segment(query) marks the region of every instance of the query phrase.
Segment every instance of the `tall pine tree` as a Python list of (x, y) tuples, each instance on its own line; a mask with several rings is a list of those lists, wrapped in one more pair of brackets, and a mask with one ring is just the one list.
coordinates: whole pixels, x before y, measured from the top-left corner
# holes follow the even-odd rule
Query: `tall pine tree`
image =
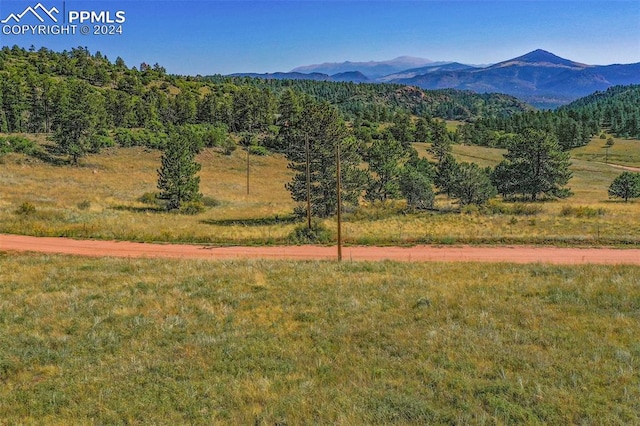
[(197, 152), (197, 147), (187, 138), (185, 134), (174, 133), (168, 142), (161, 160), (161, 167), (158, 171), (158, 181), (157, 185), (161, 192), (159, 198), (167, 201), (166, 210), (173, 210), (180, 209), (184, 203), (199, 201), (203, 195), (199, 192), (200, 179), (196, 174), (201, 170), (201, 165), (195, 161), (195, 156)]
[(358, 143), (355, 138), (349, 137), (346, 127), (336, 108), (326, 103), (318, 103), (306, 98), (303, 109), (305, 113), (298, 115), (290, 125), (290, 134), (289, 145), (286, 153), (290, 162), (288, 168), (295, 172), (293, 180), (285, 185), (290, 192), (294, 201), (302, 203), (307, 200), (306, 169), (306, 152), (305, 147), (307, 140), (309, 144), (310, 194), (312, 216), (329, 217), (337, 212), (336, 156), (339, 145), (341, 153), (342, 200), (347, 203), (357, 204), (366, 182), (366, 173), (359, 168), (361, 159), (358, 153)]

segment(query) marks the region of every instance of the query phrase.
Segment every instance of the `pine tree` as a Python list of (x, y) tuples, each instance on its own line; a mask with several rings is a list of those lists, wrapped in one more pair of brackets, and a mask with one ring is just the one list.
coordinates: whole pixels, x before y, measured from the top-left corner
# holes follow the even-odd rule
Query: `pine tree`
[(626, 203), (629, 199), (636, 198), (640, 198), (640, 173), (634, 173), (627, 171), (625, 171), (615, 178), (608, 190), (609, 197), (623, 198)]
[(428, 209), (433, 207), (435, 197), (433, 187), (432, 176), (434, 172), (431, 164), (425, 158), (419, 158), (417, 152), (413, 150), (409, 159), (401, 170), (399, 182), (400, 190), (407, 203), (408, 207), (415, 209)]
[(307, 200), (306, 171), (306, 154), (305, 145), (308, 139), (310, 163), (310, 193), (312, 216), (327, 217), (337, 213), (336, 156), (338, 145), (341, 153), (342, 200), (356, 206), (366, 181), (366, 173), (359, 168), (361, 159), (358, 153), (359, 144), (355, 138), (349, 137), (346, 127), (336, 108), (326, 103), (318, 103), (306, 98), (302, 107), (303, 112), (290, 124), (292, 136), (286, 154), (290, 162), (288, 168), (296, 172), (291, 182), (287, 183), (286, 188), (290, 191), (294, 201), (302, 203)]
[(200, 178), (196, 174), (201, 170), (201, 165), (195, 161), (195, 157), (197, 149), (194, 145), (184, 134), (174, 133), (168, 142), (161, 160), (161, 167), (158, 171), (158, 181), (157, 186), (160, 191), (159, 199), (167, 200), (166, 210), (173, 210), (180, 209), (185, 202), (196, 202), (200, 200), (202, 196), (199, 191)]
[(527, 194), (533, 202), (542, 194), (554, 197), (564, 198), (572, 194), (565, 187), (573, 173), (569, 170), (570, 162), (569, 153), (562, 150), (555, 135), (547, 132), (528, 130), (517, 137), (504, 156), (505, 160), (497, 166), (498, 173), (494, 173), (494, 180), (501, 193), (506, 196), (518, 194)]
[(370, 173), (368, 186), (365, 198), (371, 201), (383, 201), (400, 197), (400, 188), (399, 183), (401, 167), (401, 162), (406, 155), (405, 151), (400, 143), (394, 139), (389, 133), (385, 139), (378, 139), (373, 142), (367, 153), (368, 155), (367, 159)]
[(106, 114), (103, 97), (86, 82), (74, 79), (69, 81), (66, 87), (61, 89), (61, 98), (58, 105), (59, 111), (55, 124), (56, 130), (53, 139), (56, 143), (59, 151), (64, 154), (68, 155), (72, 164), (77, 165), (80, 158), (99, 147), (96, 137), (105, 124)]
[(480, 167), (475, 163), (459, 163), (455, 175), (452, 180), (451, 190), (451, 194), (454, 198), (458, 199), (461, 206), (473, 204), (480, 206), (484, 204), (492, 197), (496, 195), (496, 190), (492, 183), (488, 172)]

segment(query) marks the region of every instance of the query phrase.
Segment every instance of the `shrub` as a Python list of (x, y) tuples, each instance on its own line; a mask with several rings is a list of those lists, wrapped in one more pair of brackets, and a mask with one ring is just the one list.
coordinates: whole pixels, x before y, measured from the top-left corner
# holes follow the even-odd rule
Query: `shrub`
[(0, 137), (0, 155), (11, 152), (22, 153), (29, 155), (33, 155), (37, 150), (37, 146), (32, 140), (19, 136), (9, 136), (7, 137)]
[(606, 210), (602, 208), (596, 208), (585, 206), (564, 206), (559, 214), (564, 217), (573, 216), (577, 218), (591, 218), (599, 216), (603, 216), (606, 212)]
[(123, 147), (144, 146), (153, 149), (163, 149), (166, 147), (168, 136), (166, 133), (147, 130), (149, 129), (139, 129), (117, 128), (114, 132), (113, 139), (119, 146)]
[(86, 210), (90, 208), (91, 206), (91, 205), (90, 201), (86, 200), (83, 200), (83, 201), (77, 204), (78, 209), (82, 210)]
[(23, 202), (18, 208), (15, 212), (16, 214), (26, 216), (32, 215), (36, 213), (36, 207), (31, 203), (27, 202)]
[(253, 145), (249, 147), (250, 154), (260, 156), (265, 156), (269, 154), (269, 153), (268, 149), (263, 146), (255, 145)]
[(463, 205), (461, 209), (461, 213), (469, 215), (477, 214), (480, 212), (480, 208), (478, 205), (474, 204), (466, 204), (468, 205)]
[(102, 148), (106, 148), (115, 146), (114, 140), (110, 137), (105, 135), (96, 135), (91, 141), (91, 147), (90, 149), (91, 153), (99, 153)]
[(221, 147), (224, 154), (225, 155), (231, 155), (237, 148), (236, 144), (234, 143), (232, 139), (228, 138), (227, 138), (224, 143)]
[(308, 228), (306, 223), (298, 226), (292, 231), (288, 238), (291, 243), (296, 244), (327, 244), (332, 241), (332, 237), (331, 233), (325, 225), (320, 220), (313, 220), (310, 229)]
[(183, 204), (178, 211), (182, 214), (189, 215), (196, 215), (201, 213), (206, 209), (203, 203), (199, 201), (190, 201)]
[(149, 192), (147, 192), (140, 196), (137, 201), (149, 205), (158, 205), (160, 202), (159, 198), (157, 193)]
[(212, 197), (207, 196), (203, 196), (201, 200), (202, 204), (206, 207), (216, 207), (220, 205), (222, 203), (216, 199)]
[(543, 210), (542, 206), (535, 204), (531, 204), (516, 202), (518, 203), (507, 204), (491, 199), (483, 209), (484, 212), (488, 214), (505, 215), (528, 216), (533, 216), (542, 212)]
[[(399, 200), (389, 200), (385, 201), (376, 201), (366, 206), (362, 206), (356, 209), (353, 213), (349, 214), (348, 219), (351, 221), (367, 221), (380, 220), (395, 217), (406, 212), (407, 207), (407, 203)], [(303, 214), (306, 215), (306, 210)]]

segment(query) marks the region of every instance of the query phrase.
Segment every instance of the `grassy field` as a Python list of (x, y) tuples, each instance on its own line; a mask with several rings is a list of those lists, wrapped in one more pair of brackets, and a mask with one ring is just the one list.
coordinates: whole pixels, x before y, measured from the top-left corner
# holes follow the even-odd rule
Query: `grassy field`
[(637, 372), (640, 353), (640, 268), (634, 267), (455, 264), (432, 264), (239, 261), (225, 262), (109, 259), (0, 254), (0, 424), (504, 424), (640, 424), (640, 380)]
[[(289, 218), (294, 206), (284, 186), (291, 176), (282, 156), (252, 157), (250, 195), (246, 194), (245, 154), (239, 150), (229, 156), (207, 149), (197, 159), (202, 163), (201, 190), (206, 196), (217, 200), (218, 205), (195, 217), (167, 213), (138, 201), (143, 194), (155, 192), (160, 153), (142, 148), (110, 149), (84, 159), (80, 167), (57, 166), (12, 153), (0, 158), (0, 232), (33, 235), (144, 241), (189, 242), (224, 244), (281, 244), (290, 242), (289, 237), (296, 225)], [(601, 139), (594, 139), (591, 145), (577, 150), (572, 165), (574, 176), (569, 185), (576, 195), (566, 200), (531, 204), (494, 202), (485, 210), (468, 209), (460, 213), (457, 207), (443, 197), (438, 197), (435, 211), (414, 214), (403, 212), (402, 206), (369, 206), (346, 216), (343, 235), (347, 244), (410, 244), (421, 243), (454, 244), (462, 243), (481, 244), (517, 243), (522, 244), (635, 245), (640, 242), (640, 202), (625, 203), (607, 198), (607, 187), (621, 171), (598, 161), (590, 161), (585, 152), (600, 149)], [(454, 146), (454, 152), (459, 161), (472, 161), (484, 166), (494, 165), (502, 159), (503, 150), (469, 146)], [(617, 141), (610, 151), (611, 158), (626, 157), (625, 164), (640, 166), (640, 141)], [(17, 213), (25, 202), (36, 207), (31, 214)], [(415, 144), (420, 153), (425, 154), (426, 144)], [(326, 225), (335, 232), (334, 220), (326, 220)]]
[[(606, 147), (606, 139), (601, 139), (598, 137), (592, 139), (591, 143), (586, 146), (576, 149), (572, 153), (573, 157), (584, 160), (599, 162), (605, 162), (629, 166), (640, 167), (640, 141), (633, 139), (614, 138), (614, 145), (607, 150)], [(611, 135), (606, 135), (608, 139)]]

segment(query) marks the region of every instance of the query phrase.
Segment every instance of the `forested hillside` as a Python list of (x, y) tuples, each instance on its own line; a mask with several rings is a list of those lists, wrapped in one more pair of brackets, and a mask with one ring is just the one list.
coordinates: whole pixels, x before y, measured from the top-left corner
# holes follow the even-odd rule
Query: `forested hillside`
[(349, 119), (360, 119), (378, 122), (391, 121), (396, 113), (451, 119), (471, 119), (487, 116), (503, 116), (530, 109), (526, 105), (513, 98), (502, 95), (480, 95), (452, 90), (434, 91), (430, 92), (399, 85), (378, 85), (308, 81), (283, 81), (243, 78), (213, 77), (184, 77), (168, 75), (162, 66), (142, 64), (137, 67), (128, 67), (120, 57), (112, 61), (98, 52), (92, 54), (85, 48), (80, 47), (59, 53), (43, 48), (38, 51), (4, 47), (0, 52), (0, 132), (19, 132), (48, 133), (56, 129), (61, 116), (68, 113), (68, 108), (81, 104), (88, 108), (96, 127), (102, 131), (119, 128), (144, 128), (154, 132), (169, 126), (179, 126), (189, 124), (205, 124), (225, 127), (232, 132), (266, 130), (276, 122), (281, 95), (289, 89), (335, 105)]
[(601, 127), (607, 129), (619, 137), (640, 138), (640, 85), (631, 85), (627, 86), (618, 86), (612, 87), (603, 92), (596, 92), (590, 95), (580, 99), (560, 109), (562, 111), (568, 111), (576, 113), (590, 121), (596, 123)]
[(435, 90), (429, 91), (410, 86), (395, 84), (358, 84), (351, 82), (333, 82), (301, 79), (291, 80), (240, 77), (211, 76), (202, 79), (208, 81), (241, 85), (249, 85), (269, 90), (277, 94), (289, 89), (312, 96), (318, 100), (326, 101), (334, 105), (349, 119), (360, 118), (371, 121), (389, 121), (394, 113), (399, 112), (428, 117), (434, 117), (450, 120), (473, 120), (481, 117), (508, 116), (516, 113), (534, 110), (531, 106), (511, 96), (495, 93), (483, 94), (451, 89)]
[(467, 143), (495, 147), (508, 147), (515, 135), (529, 128), (555, 133), (564, 150), (586, 145), (592, 136), (605, 130), (621, 138), (640, 138), (640, 85), (614, 86), (604, 92), (597, 92), (554, 111), (540, 111), (520, 113), (504, 116), (483, 117), (472, 124), (464, 126), (461, 130), (462, 140)]

